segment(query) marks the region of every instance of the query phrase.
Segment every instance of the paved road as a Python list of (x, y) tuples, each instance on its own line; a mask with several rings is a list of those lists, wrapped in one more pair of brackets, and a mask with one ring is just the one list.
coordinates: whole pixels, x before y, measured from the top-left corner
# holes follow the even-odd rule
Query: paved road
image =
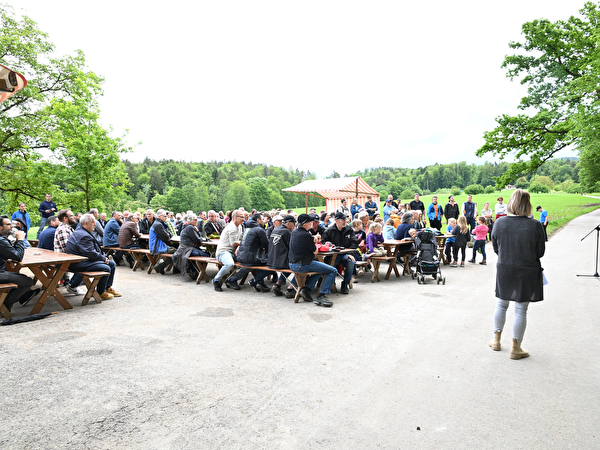
[[(255, 292), (246, 286), (242, 291), (215, 293), (209, 285), (198, 285), (171, 275), (148, 274), (118, 267), (116, 285), (124, 297), (65, 311), (51, 301), (46, 309), (61, 312), (44, 320), (0, 329), (2, 382), (0, 449), (70, 448), (85, 449), (377, 449), (431, 449), (600, 448), (600, 349), (597, 327), (600, 310), (600, 281), (575, 277), (594, 270), (595, 236), (580, 243), (580, 238), (600, 222), (600, 210), (572, 221), (550, 240), (543, 262), (549, 282), (545, 301), (530, 306), (528, 327), (523, 345), (532, 355), (522, 361), (509, 360), (508, 339), (502, 352), (492, 352), (487, 345), (492, 335), (493, 292), (496, 258), (488, 244), (488, 265), (444, 270), (446, 286), (430, 283), (420, 286), (408, 277), (372, 284), (364, 278), (348, 296), (333, 295), (334, 307), (327, 309)], [(507, 325), (512, 325), (512, 308)]]

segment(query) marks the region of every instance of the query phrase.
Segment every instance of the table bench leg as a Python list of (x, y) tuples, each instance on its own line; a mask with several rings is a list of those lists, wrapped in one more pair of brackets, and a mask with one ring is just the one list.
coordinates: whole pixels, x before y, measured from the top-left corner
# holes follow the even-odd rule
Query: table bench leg
[(91, 281), (88, 277), (84, 277), (84, 282), (88, 290), (87, 291), (82, 301), (83, 306), (87, 305), (92, 296), (93, 296), (96, 303), (101, 303), (102, 300), (96, 289), (99, 282), (102, 277), (94, 277)]

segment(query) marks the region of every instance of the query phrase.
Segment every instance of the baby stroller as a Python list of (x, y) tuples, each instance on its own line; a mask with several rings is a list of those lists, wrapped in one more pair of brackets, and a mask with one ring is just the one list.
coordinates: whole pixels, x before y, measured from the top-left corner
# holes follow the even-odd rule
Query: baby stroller
[(437, 250), (437, 244), (435, 234), (429, 231), (422, 231), (415, 240), (417, 251), (417, 258), (416, 271), (411, 274), (412, 278), (417, 278), (418, 283), (421, 284), (425, 282), (425, 275), (431, 275), (435, 281), (437, 279), (437, 285), (441, 283), (445, 285), (445, 277), (442, 276)]

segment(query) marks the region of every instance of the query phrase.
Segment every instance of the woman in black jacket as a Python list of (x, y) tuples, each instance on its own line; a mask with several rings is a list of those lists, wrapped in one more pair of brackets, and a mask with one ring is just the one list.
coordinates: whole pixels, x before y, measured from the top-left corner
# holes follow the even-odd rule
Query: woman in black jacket
[(513, 325), (513, 333), (511, 359), (520, 359), (530, 355), (520, 347), (526, 327), (526, 316), (529, 303), (543, 300), (543, 274), (540, 259), (545, 253), (545, 242), (543, 229), (540, 221), (530, 218), (532, 207), (529, 193), (517, 188), (512, 195), (507, 206), (509, 216), (499, 218), (495, 223), (492, 234), (492, 241), (494, 252), (498, 255), (496, 279), (496, 296), (498, 300), (494, 316), (494, 338), (489, 344), (492, 349), (497, 351), (501, 350), (501, 335), (505, 322), (507, 309), (511, 301), (515, 302), (515, 319)]

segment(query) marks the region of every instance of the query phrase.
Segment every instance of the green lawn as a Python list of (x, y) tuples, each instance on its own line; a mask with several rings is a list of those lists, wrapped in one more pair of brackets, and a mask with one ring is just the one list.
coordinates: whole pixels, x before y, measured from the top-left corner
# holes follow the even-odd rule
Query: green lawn
[[(535, 212), (535, 208), (540, 205), (549, 212), (549, 224), (547, 230), (549, 235), (556, 230), (560, 228), (571, 220), (581, 215), (592, 211), (600, 207), (600, 198), (592, 198), (576, 194), (553, 193), (549, 194), (532, 194), (531, 198), (534, 210), (534, 217), (539, 218), (539, 213)], [(513, 191), (511, 190), (505, 190), (492, 194), (484, 194), (473, 196), (473, 200), (477, 203), (478, 210), (482, 210), (484, 202), (489, 202), (491, 210), (493, 210), (499, 196), (504, 197), (504, 203), (507, 203)], [(443, 205), (447, 203), (449, 194), (438, 194), (438, 202)], [(426, 207), (431, 203), (432, 194), (420, 197)], [(455, 201), (460, 205), (467, 200), (467, 195), (463, 195), (455, 196)], [(299, 214), (305, 212), (305, 208), (298, 208), (294, 210)], [(316, 207), (317, 212), (326, 208), (322, 207)], [(402, 199), (403, 202), (411, 201), (411, 199)], [(383, 207), (383, 203), (380, 204), (380, 212)], [(600, 194), (590, 194), (593, 195), (600, 196)]]

